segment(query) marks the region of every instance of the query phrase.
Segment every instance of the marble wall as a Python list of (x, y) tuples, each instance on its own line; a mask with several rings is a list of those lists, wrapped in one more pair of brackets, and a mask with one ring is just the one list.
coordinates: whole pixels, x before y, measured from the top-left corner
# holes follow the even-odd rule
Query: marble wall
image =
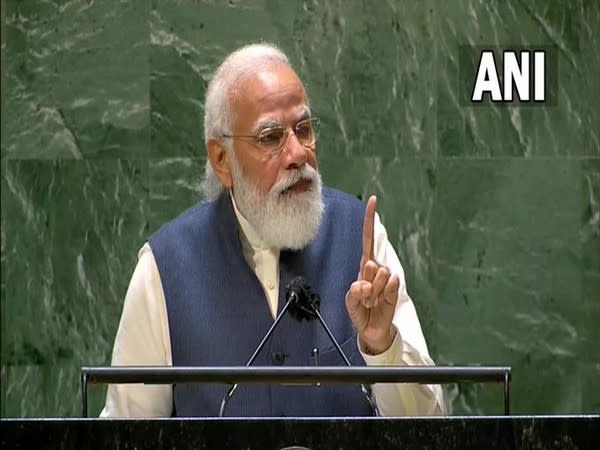
[[(325, 183), (358, 195), (379, 194), (381, 215), (405, 268), (409, 292), (414, 299), (432, 356), (440, 364), (496, 364), (513, 366), (513, 411), (519, 413), (599, 412), (600, 353), (595, 349), (600, 338), (600, 31), (600, 3), (589, 0), (454, 0), (450, 1), (280, 0), (2, 0), (2, 57), (1, 416), (74, 416), (80, 414), (79, 366), (108, 363), (124, 296), (138, 250), (151, 231), (198, 200), (197, 187), (204, 161), (202, 120), (204, 92), (212, 70), (226, 53), (247, 42), (273, 40), (287, 52), (311, 95), (312, 109), (323, 122), (318, 150)], [(558, 64), (558, 90), (556, 106), (466, 106), (460, 102), (459, 48), (466, 45), (543, 45), (555, 48)], [(493, 414), (502, 412), (501, 386), (462, 384), (445, 386), (451, 413)], [(105, 390), (91, 389), (91, 412), (100, 411)]]

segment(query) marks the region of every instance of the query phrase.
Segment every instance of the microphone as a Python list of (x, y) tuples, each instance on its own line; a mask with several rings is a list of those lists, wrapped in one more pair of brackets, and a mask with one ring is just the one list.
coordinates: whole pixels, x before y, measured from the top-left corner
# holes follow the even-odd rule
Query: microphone
[[(320, 313), (320, 297), (314, 292), (305, 278), (301, 276), (296, 276), (289, 284), (287, 288), (286, 295), (288, 302), (286, 306), (291, 302), (290, 314), (299, 320), (310, 320), (317, 318), (324, 329), (330, 340), (334, 345), (338, 353), (342, 358), (347, 366), (351, 366), (350, 362)], [(372, 409), (375, 416), (379, 416), (379, 410), (370, 392), (364, 384), (360, 384), (361, 390)]]
[(289, 283), (286, 289), (286, 301), (291, 302), (289, 311), (292, 316), (299, 321), (306, 320), (308, 321), (313, 320), (318, 317), (316, 311), (318, 311), (320, 307), (320, 297), (312, 289), (307, 280), (301, 276), (297, 276)]

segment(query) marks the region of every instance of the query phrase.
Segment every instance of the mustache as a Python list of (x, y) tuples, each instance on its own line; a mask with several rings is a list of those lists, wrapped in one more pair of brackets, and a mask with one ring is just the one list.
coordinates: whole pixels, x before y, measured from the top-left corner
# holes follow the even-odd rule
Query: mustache
[(312, 184), (317, 180), (318, 174), (317, 170), (306, 163), (302, 168), (293, 170), (287, 175), (276, 183), (271, 189), (270, 194), (277, 196), (283, 193), (292, 186), (300, 181), (306, 181)]

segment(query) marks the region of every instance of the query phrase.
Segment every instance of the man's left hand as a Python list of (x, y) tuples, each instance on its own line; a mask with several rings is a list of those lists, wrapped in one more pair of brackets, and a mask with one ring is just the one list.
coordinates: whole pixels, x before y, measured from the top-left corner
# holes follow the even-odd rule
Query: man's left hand
[(378, 263), (374, 257), (374, 227), (377, 198), (372, 195), (368, 200), (365, 214), (363, 228), (363, 248), (358, 279), (351, 286), (347, 293), (345, 302), (349, 316), (357, 330), (360, 340), (369, 354), (379, 354), (389, 349), (395, 336), (392, 322), (398, 297), (398, 292), (400, 281), (397, 274), (392, 275), (386, 267)]

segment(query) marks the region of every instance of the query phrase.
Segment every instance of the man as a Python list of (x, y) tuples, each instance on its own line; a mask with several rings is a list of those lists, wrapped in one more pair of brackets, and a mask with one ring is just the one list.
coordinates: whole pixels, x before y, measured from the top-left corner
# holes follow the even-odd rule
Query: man
[[(157, 231), (143, 247), (128, 290), (113, 352), (113, 365), (230, 366), (244, 365), (284, 304), (286, 284), (296, 275), (303, 275), (321, 297), (320, 310), (353, 365), (432, 365), (412, 301), (407, 294), (402, 267), (376, 214), (376, 198), (371, 196), (366, 206), (353, 197), (321, 186), (316, 157), (317, 119), (312, 117), (305, 88), (281, 51), (273, 45), (257, 44), (244, 47), (228, 56), (216, 72), (207, 90), (205, 109), (205, 140), (208, 156), (203, 187), (208, 201), (197, 205)], [(372, 414), (372, 410), (360, 387), (352, 385), (291, 386), (269, 385), (240, 385), (227, 406), (227, 416), (343, 416)], [(215, 416), (228, 386), (181, 384), (173, 386), (109, 385), (103, 416)], [(318, 321), (298, 321), (286, 314), (253, 365), (289, 365), (344, 365)], [(381, 415), (426, 415), (443, 413), (443, 400), (439, 385), (377, 384), (372, 390)]]

